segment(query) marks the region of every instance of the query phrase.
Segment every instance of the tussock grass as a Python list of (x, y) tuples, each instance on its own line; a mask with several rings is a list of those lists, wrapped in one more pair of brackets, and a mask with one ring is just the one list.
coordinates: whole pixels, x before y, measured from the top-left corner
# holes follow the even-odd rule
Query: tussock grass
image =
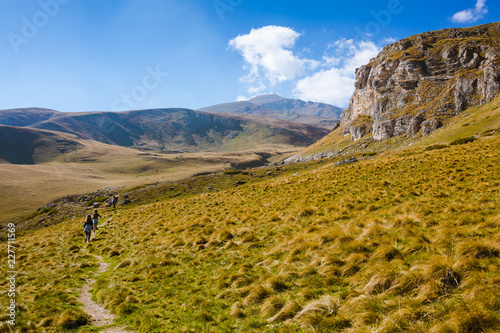
[[(61, 314), (57, 320), (57, 326), (65, 330), (69, 330), (74, 329), (87, 324), (89, 321), (89, 316), (81, 311), (75, 311), (67, 310)], [(43, 323), (47, 325), (47, 322)]]
[(262, 305), (261, 309), (260, 311), (262, 316), (266, 318), (272, 317), (278, 313), (283, 307), (285, 305), (285, 301), (281, 298), (277, 296), (269, 296)]
[(280, 310), (277, 314), (272, 317), (268, 319), (268, 322), (284, 321), (284, 320), (289, 319), (293, 317), (300, 311), (301, 307), (296, 301), (288, 301)]
[(260, 283), (255, 283), (245, 288), (241, 291), (241, 295), (247, 295), (244, 299), (244, 304), (248, 304), (259, 303), (265, 299), (265, 298), (271, 294), (271, 291), (267, 288), (263, 287)]
[(464, 256), (470, 255), (478, 259), (485, 258), (491, 258), (500, 256), (500, 246), (498, 243), (490, 242), (486, 242), (482, 240), (478, 240), (474, 241), (464, 241), (458, 244), (456, 248), (459, 255)]
[(332, 315), (336, 315), (340, 306), (340, 300), (329, 295), (326, 295), (318, 300), (313, 301), (307, 304), (293, 319), (300, 320), (304, 320), (304, 318), (314, 316), (315, 314)]
[(240, 302), (235, 302), (231, 307), (230, 315), (236, 318), (242, 318), (246, 316), (245, 314), (244, 307)]
[[(335, 161), (297, 165), (295, 170), (267, 179), (267, 170), (250, 171), (246, 177), (255, 177), (256, 181), (223, 190), (175, 197), (159, 197), (159, 201), (118, 209), (109, 213), (111, 222), (101, 229), (90, 245), (84, 245), (81, 224), (68, 217), (67, 222), (20, 236), (19, 263), (19, 286), (26, 311), (20, 312), (19, 324), (27, 330), (28, 322), (40, 323), (47, 318), (46, 332), (57, 332), (58, 319), (64, 311), (78, 311), (77, 291), (97, 268), (97, 260), (90, 254), (101, 254), (111, 267), (97, 279), (92, 291), (96, 300), (117, 315), (119, 323), (141, 332), (211, 331), (216, 332), (311, 332), (493, 332), (500, 329), (500, 293), (499, 212), (500, 158), (497, 153), (500, 137), (493, 135), (462, 145), (427, 151), (420, 148), (379, 154), (375, 158), (339, 168), (332, 168)], [(84, 325), (79, 330), (84, 333), (89, 327)], [(228, 178), (243, 175), (223, 175)]]

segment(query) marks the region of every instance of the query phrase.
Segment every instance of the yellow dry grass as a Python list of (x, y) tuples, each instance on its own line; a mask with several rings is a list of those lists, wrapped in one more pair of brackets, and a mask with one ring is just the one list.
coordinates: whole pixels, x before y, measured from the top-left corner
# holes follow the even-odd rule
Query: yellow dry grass
[[(249, 176), (262, 180), (219, 191), (171, 198), (115, 210), (104, 211), (104, 225), (87, 249), (92, 253), (101, 254), (112, 265), (97, 280), (93, 292), (97, 300), (117, 315), (119, 323), (139, 332), (279, 332), (493, 332), (500, 329), (500, 242), (500, 212), (498, 204), (500, 198), (499, 135), (485, 137), (469, 143), (430, 151), (420, 148), (386, 153), (366, 161), (335, 167), (334, 161), (299, 165), (282, 169), (251, 170)], [(83, 281), (97, 266), (94, 257), (80, 254), (80, 248), (84, 246), (80, 220), (69, 220), (65, 223), (29, 233), (19, 238), (19, 292), (23, 313), (18, 324), (26, 328), (38, 325), (48, 332), (58, 332), (65, 317), (81, 317), (75, 298)], [(91, 326), (82, 325), (79, 332), (91, 332)], [(277, 174), (273, 177), (261, 177), (269, 170)], [(234, 182), (235, 174), (222, 175)]]

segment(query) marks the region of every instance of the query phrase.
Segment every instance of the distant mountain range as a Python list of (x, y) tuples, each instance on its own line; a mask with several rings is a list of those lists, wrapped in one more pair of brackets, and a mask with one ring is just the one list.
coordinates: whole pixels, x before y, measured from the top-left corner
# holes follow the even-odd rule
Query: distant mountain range
[(121, 112), (95, 112), (69, 113), (37, 108), (0, 110), (0, 161), (18, 164), (31, 164), (46, 160), (51, 156), (78, 149), (80, 140), (93, 140), (112, 145), (167, 152), (233, 151), (250, 149), (269, 144), (275, 144), (306, 147), (328, 134), (327, 129), (306, 124), (251, 115), (217, 114), (185, 109), (157, 109)]
[(246, 101), (226, 103), (200, 109), (199, 111), (214, 113), (231, 113), (257, 115), (278, 119), (287, 120), (323, 127), (330, 130), (339, 122), (342, 109), (328, 104), (312, 102), (308, 102), (298, 99), (288, 99), (275, 94), (268, 94), (259, 96)]

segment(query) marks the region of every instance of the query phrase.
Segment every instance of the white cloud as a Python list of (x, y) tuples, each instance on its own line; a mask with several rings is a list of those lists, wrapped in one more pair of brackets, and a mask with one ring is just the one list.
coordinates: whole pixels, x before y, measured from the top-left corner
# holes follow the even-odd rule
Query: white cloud
[[(276, 26), (267, 26), (259, 29), (252, 29), (249, 34), (236, 37), (229, 42), (230, 46), (241, 53), (246, 64), (244, 68), (248, 70), (248, 74), (239, 80), (247, 85), (249, 95), (260, 95), (276, 84), (288, 81), (295, 87), (293, 91), (296, 97), (309, 101), (323, 102), (346, 107), (354, 90), (355, 69), (367, 63), (380, 52), (380, 47), (369, 41), (356, 42), (351, 39), (342, 39), (326, 45), (326, 51), (320, 61), (306, 59), (292, 51), (297, 39), (302, 35), (289, 28)], [(237, 100), (244, 100), (244, 96), (239, 96)]]
[(476, 4), (474, 8), (468, 9), (455, 13), (451, 19), (454, 23), (467, 23), (474, 22), (482, 18), (488, 11), (486, 7), (486, 0), (477, 0)]
[(352, 78), (343, 74), (341, 69), (335, 68), (328, 70), (323, 70), (299, 81), (298, 82), (294, 91), (297, 97), (304, 100), (321, 102), (343, 107), (349, 100), (354, 90), (354, 78)]
[(244, 96), (240, 95), (236, 98), (237, 103), (238, 102), (240, 102), (249, 100), (250, 99)]
[(252, 29), (250, 33), (246, 35), (240, 35), (229, 42), (229, 45), (241, 53), (247, 65), (248, 75), (241, 80), (252, 85), (251, 89), (248, 92), (253, 94), (265, 90), (267, 82), (272, 85), (297, 78), (304, 75), (307, 68), (313, 68), (319, 64), (314, 61), (306, 59), (302, 59), (294, 55), (290, 49), (294, 46), (296, 41), (301, 35), (288, 27), (272, 26), (267, 26), (257, 29)]
[(339, 58), (332, 56), (324, 55), (323, 58), (323, 63), (322, 65), (327, 67), (331, 67), (339, 65), (341, 60)]
[(327, 47), (334, 50), (335, 56), (324, 55), (324, 65), (329, 67), (311, 75), (298, 81), (294, 90), (295, 95), (300, 99), (327, 103), (342, 107), (347, 106), (350, 98), (354, 90), (355, 69), (367, 63), (380, 52), (380, 48), (374, 43), (365, 41), (359, 42), (352, 40), (341, 39)]

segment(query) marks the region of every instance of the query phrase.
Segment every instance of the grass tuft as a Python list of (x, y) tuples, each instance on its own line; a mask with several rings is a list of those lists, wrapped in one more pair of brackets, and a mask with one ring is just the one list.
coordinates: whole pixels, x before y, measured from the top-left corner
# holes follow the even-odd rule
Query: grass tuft
[(55, 320), (51, 317), (48, 317), (44, 318), (39, 322), (37, 326), (40, 327), (48, 327), (52, 325), (54, 321)]
[(443, 149), (447, 147), (448, 147), (448, 145), (440, 144), (434, 144), (436, 145), (426, 146), (428, 147), (424, 148), (424, 151), (429, 151)]
[(243, 293), (246, 293), (247, 295), (244, 300), (244, 304), (249, 304), (258, 303), (267, 297), (271, 293), (269, 289), (265, 288), (260, 284), (259, 283), (255, 283), (247, 287), (245, 287)]
[(288, 301), (281, 309), (277, 314), (272, 317), (268, 319), (268, 322), (274, 322), (283, 321), (289, 319), (293, 317), (301, 310), (301, 306), (295, 301)]
[(260, 312), (262, 316), (268, 318), (273, 316), (277, 314), (285, 304), (284, 300), (276, 296), (271, 296), (267, 298), (266, 299), (262, 305)]
[(130, 266), (132, 263), (132, 261), (128, 259), (127, 259), (123, 261), (118, 264), (115, 268), (115, 270), (116, 270)]
[(289, 288), (288, 284), (286, 282), (286, 277), (278, 276), (273, 276), (271, 277), (265, 281), (264, 285), (270, 289), (275, 290), (273, 291), (281, 292)]
[(466, 240), (468, 241), (464, 241), (457, 245), (457, 251), (460, 255), (465, 256), (470, 255), (478, 259), (487, 258), (498, 258), (500, 255), (500, 247), (496, 244), (488, 242), (482, 241), (472, 241)]
[(57, 321), (57, 325), (64, 329), (69, 330), (78, 328), (78, 327), (86, 325), (89, 321), (88, 315), (80, 311), (74, 311), (69, 310), (62, 312)]
[(230, 314), (232, 317), (239, 318), (243, 318), (247, 315), (245, 315), (244, 307), (241, 302), (235, 302), (231, 307)]
[(120, 251), (119, 251), (115, 249), (111, 250), (107, 253), (107, 256), (111, 258), (112, 257), (119, 256), (121, 254)]

